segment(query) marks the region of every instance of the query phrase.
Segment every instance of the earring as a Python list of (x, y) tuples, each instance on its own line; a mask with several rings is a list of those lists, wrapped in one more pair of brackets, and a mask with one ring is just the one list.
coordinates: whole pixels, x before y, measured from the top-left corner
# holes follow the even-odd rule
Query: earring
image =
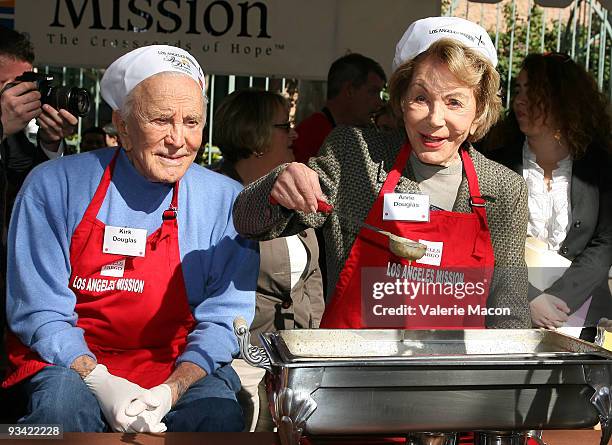
[(257, 158), (261, 158), (264, 154), (263, 152), (254, 152), (255, 157)]
[(561, 140), (561, 130), (559, 129), (557, 129), (554, 134), (553, 136), (554, 138), (560, 146), (562, 145)]

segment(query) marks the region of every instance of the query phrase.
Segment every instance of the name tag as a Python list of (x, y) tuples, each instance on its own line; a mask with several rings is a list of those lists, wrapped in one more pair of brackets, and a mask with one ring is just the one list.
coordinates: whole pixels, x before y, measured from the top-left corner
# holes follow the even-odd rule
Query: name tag
[(424, 194), (402, 193), (388, 193), (384, 195), (383, 216), (383, 220), (393, 220), (425, 222), (429, 221), (429, 195)]
[(145, 253), (147, 233), (146, 229), (140, 229), (120, 227), (106, 226), (104, 234), (103, 253), (131, 256), (137, 256), (144, 257)]
[(443, 250), (443, 242), (437, 242), (424, 240), (420, 239), (419, 243), (426, 245), (427, 249), (425, 255), (420, 259), (415, 261), (416, 263), (429, 265), (440, 266)]

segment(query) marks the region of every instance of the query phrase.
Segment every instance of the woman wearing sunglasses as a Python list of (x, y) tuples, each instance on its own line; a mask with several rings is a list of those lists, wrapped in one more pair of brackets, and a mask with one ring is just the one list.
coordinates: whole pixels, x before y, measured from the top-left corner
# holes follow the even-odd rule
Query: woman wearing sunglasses
[[(260, 242), (260, 267), (256, 297), (256, 315), (251, 327), (251, 343), (260, 346), (259, 333), (285, 329), (314, 328), (318, 327), (324, 308), (321, 274), (318, 263), (319, 251), (314, 229), (307, 229), (296, 235)], [(278, 166), (294, 160), (291, 144), (298, 136), (289, 117), (287, 100), (281, 95), (267, 91), (250, 89), (235, 92), (227, 97), (219, 107), (215, 116), (215, 133), (213, 139), (219, 146), (224, 157), (219, 171), (246, 186), (265, 175)], [(245, 422), (247, 429), (260, 431), (271, 430), (273, 426), (269, 414), (263, 388), (257, 392), (265, 371), (248, 365), (242, 360), (234, 360), (232, 365), (241, 378), (242, 388), (239, 398), (245, 412)]]

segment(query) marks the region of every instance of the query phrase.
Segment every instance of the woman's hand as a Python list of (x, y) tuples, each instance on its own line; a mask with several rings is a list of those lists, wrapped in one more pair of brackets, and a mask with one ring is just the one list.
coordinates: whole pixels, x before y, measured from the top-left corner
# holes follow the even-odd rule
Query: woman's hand
[(296, 162), (292, 162), (285, 167), (278, 177), (271, 191), (270, 196), (280, 205), (288, 209), (301, 211), (305, 213), (313, 213), (317, 212), (317, 200), (321, 200), (325, 201), (325, 196), (321, 190), (317, 173), (304, 164)]
[(552, 329), (560, 327), (568, 320), (568, 314), (570, 313), (570, 309), (564, 301), (550, 294), (543, 293), (530, 302), (530, 308), (532, 323), (536, 326)]

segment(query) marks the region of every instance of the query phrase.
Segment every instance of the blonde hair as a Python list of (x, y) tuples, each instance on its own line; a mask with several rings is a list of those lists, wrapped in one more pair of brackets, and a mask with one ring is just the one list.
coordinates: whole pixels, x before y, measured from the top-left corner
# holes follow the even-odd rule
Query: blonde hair
[(225, 160), (233, 164), (242, 159), (247, 159), (253, 154), (264, 153), (269, 150), (274, 126), (275, 113), (279, 110), (288, 110), (288, 101), (281, 95), (274, 92), (251, 88), (251, 89), (238, 90), (227, 96), (219, 106), (215, 114), (215, 122), (213, 139), (218, 146)]
[(402, 116), (401, 104), (403, 97), (411, 84), (414, 73), (419, 64), (431, 57), (435, 58), (444, 63), (452, 74), (473, 90), (476, 101), (476, 117), (477, 127), (474, 133), (467, 138), (470, 143), (483, 138), (489, 130), (501, 117), (502, 105), (499, 95), (500, 76), (491, 63), (479, 52), (469, 48), (456, 40), (444, 38), (435, 42), (424, 52), (400, 65), (392, 75), (389, 83), (390, 99), (391, 106), (397, 115)]

